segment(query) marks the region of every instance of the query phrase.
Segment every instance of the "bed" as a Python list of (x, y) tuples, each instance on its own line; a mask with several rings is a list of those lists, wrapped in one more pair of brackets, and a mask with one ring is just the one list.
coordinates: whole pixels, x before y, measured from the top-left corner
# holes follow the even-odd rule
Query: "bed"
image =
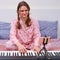
[[(39, 28), (41, 33), (41, 37), (47, 36), (47, 37), (50, 36), (50, 41), (48, 42), (47, 47), (49, 50), (60, 50), (60, 39), (58, 38), (57, 33), (58, 33), (58, 21), (41, 21), (41, 20), (38, 20), (38, 23), (39, 23)], [(7, 22), (0, 22), (0, 50), (7, 50), (4, 48), (7, 41), (9, 41), (10, 40), (9, 34), (10, 34), (10, 25), (11, 23), (7, 23)], [(43, 40), (40, 40), (40, 43), (42, 43)], [(51, 44), (49, 45), (49, 44)], [(51, 46), (50, 45), (51, 45)], [(50, 47), (49, 47), (50, 46)]]

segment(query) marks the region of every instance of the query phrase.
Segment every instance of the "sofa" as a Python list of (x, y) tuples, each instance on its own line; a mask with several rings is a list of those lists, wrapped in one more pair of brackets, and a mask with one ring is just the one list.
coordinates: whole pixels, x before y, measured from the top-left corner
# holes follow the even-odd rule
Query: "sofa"
[[(57, 38), (58, 26), (58, 21), (42, 21), (38, 20), (39, 26), (39, 27), (41, 34), (42, 38), (44, 36), (51, 36), (49, 37), (53, 39)], [(11, 26), (10, 28), (10, 23), (4, 22), (0, 22), (0, 40), (9, 40), (10, 39), (9, 34), (10, 36), (10, 30)]]

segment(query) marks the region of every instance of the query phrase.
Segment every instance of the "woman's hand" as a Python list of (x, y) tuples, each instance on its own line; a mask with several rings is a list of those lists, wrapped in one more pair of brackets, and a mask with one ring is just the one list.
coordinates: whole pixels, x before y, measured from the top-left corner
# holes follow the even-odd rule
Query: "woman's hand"
[(15, 43), (17, 47), (19, 52), (23, 53), (27, 52), (26, 48), (20, 43), (19, 43), (18, 39)]
[(27, 52), (26, 48), (22, 45), (20, 44), (18, 47), (18, 51), (22, 53), (23, 53)]
[(39, 52), (40, 50), (41, 49), (37, 46), (34, 46), (33, 49), (33, 51)]

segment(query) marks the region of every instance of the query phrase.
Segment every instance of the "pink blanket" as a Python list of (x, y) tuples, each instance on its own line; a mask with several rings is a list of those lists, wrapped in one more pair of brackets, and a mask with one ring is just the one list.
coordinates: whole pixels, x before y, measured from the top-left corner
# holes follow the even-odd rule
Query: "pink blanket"
[(60, 38), (58, 39), (51, 39), (51, 41), (47, 44), (46, 48), (49, 50), (60, 50)]
[[(47, 50), (60, 50), (60, 38), (58, 39), (51, 39), (49, 43), (48, 41), (48, 44), (46, 46)], [(9, 40), (0, 40), (0, 46), (3, 45), (5, 46), (7, 41)], [(0, 47), (0, 49), (1, 49), (1, 48)]]

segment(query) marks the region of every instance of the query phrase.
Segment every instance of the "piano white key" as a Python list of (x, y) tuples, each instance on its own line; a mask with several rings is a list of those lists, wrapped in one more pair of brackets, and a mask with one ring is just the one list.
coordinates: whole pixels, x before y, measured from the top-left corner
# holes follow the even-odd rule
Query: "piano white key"
[(1, 50), (0, 52), (0, 57), (1, 55)]
[(25, 56), (27, 56), (27, 53), (25, 53)]
[[(27, 51), (27, 53), (20, 55), (22, 54), (18, 51), (0, 51), (0, 56), (38, 56), (38, 53), (36, 52), (31, 51)], [(59, 53), (60, 51), (48, 51), (48, 53), (53, 53), (51, 54), (50, 55), (54, 54), (52, 55), (55, 56), (56, 56), (54, 52), (55, 52)], [(40, 53), (39, 56), (45, 55), (43, 54), (41, 55)]]
[(7, 56), (7, 52), (6, 51), (2, 51), (2, 53), (5, 53), (4, 56)]

